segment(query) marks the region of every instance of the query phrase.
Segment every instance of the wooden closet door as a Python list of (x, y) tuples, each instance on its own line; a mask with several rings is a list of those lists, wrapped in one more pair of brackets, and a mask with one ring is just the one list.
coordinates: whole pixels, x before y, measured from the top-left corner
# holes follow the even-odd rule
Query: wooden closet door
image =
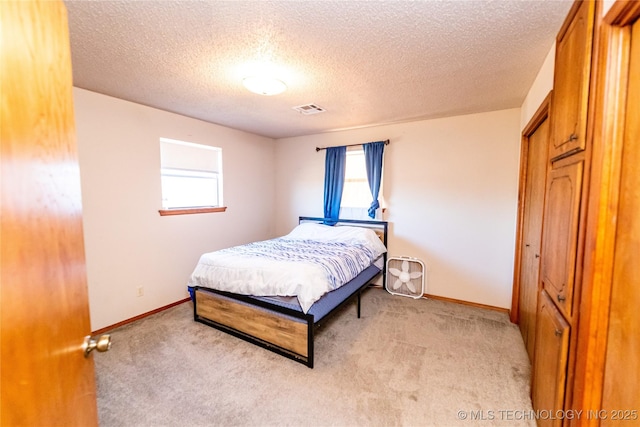
[(542, 224), (547, 164), (547, 156), (549, 140), (549, 121), (546, 117), (528, 138), (525, 196), (523, 208), (523, 224), (519, 286), (519, 325), (530, 360), (533, 361), (535, 337), (536, 315), (539, 290), (539, 271), (540, 263)]
[(590, 0), (575, 2), (557, 38), (555, 71), (554, 75), (553, 126), (553, 142), (550, 154), (551, 159), (584, 149), (586, 145), (587, 111), (589, 94), (589, 86), (591, 70), (591, 56), (595, 10), (595, 2)]
[[(566, 386), (566, 376), (570, 327), (556, 307), (547, 293), (543, 289), (540, 294), (535, 354), (533, 368), (532, 391), (532, 401), (534, 410), (557, 412), (564, 409), (564, 394)], [(558, 427), (562, 425), (563, 420), (559, 418), (542, 418), (538, 419), (538, 427)]]
[(541, 265), (542, 279), (542, 285), (554, 302), (567, 318), (571, 318), (572, 303), (576, 268), (578, 233), (582, 187), (584, 159), (577, 158), (573, 156), (554, 166), (549, 175), (543, 229), (543, 245)]

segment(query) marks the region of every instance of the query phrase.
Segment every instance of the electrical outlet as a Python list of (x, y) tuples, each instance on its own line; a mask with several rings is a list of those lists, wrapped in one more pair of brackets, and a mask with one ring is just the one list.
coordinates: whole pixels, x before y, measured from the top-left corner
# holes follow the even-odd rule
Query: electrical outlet
[(138, 297), (142, 297), (144, 294), (144, 288), (143, 286), (139, 286), (137, 289), (137, 295)]

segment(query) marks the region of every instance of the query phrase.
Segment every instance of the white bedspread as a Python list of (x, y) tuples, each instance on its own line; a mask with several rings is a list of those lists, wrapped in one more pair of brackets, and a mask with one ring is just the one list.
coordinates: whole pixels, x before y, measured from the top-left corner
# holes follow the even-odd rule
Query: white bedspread
[(314, 302), (326, 293), (350, 281), (382, 255), (387, 250), (375, 233), (370, 229), (344, 226), (334, 227), (312, 223), (304, 223), (295, 228), (290, 234), (279, 238), (234, 247), (202, 255), (189, 281), (189, 286), (199, 286), (246, 295), (263, 296), (296, 296), (305, 314)]

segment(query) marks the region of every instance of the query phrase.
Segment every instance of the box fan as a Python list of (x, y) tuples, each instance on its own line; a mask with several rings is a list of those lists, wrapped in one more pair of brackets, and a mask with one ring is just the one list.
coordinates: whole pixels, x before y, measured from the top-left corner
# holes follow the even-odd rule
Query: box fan
[(416, 298), (420, 298), (424, 295), (425, 272), (425, 265), (421, 260), (409, 257), (390, 257), (387, 261), (387, 271), (386, 290), (393, 295), (398, 295)]

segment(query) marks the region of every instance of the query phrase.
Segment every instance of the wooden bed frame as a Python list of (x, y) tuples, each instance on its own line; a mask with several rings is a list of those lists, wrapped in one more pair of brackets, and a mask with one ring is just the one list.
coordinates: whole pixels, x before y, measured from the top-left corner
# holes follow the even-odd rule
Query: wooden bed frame
[[(324, 296), (311, 307), (306, 315), (299, 307), (293, 308), (288, 304), (265, 297), (253, 297), (225, 292), (203, 287), (195, 287), (190, 290), (194, 304), (194, 320), (215, 328), (304, 364), (310, 368), (314, 366), (314, 332), (328, 317), (357, 296), (357, 316), (360, 317), (361, 291), (382, 273), (384, 287), (387, 253), (382, 256), (384, 263), (381, 270), (372, 265), (350, 282)], [(381, 239), (386, 247), (387, 243), (388, 222), (382, 221), (339, 220), (335, 226), (345, 225), (372, 228)], [(299, 217), (299, 223), (308, 222), (324, 223), (325, 218)]]

